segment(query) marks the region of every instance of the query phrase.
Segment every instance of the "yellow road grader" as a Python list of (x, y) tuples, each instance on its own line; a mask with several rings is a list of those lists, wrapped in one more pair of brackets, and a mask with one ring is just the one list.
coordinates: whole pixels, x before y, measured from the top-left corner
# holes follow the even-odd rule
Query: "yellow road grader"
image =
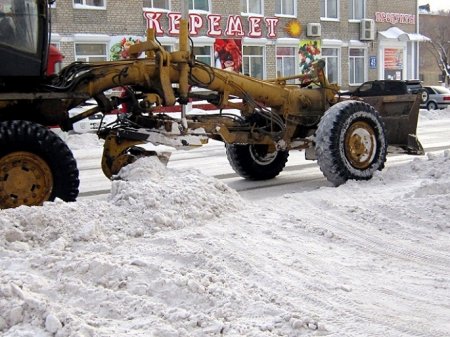
[[(0, 34), (0, 208), (9, 208), (24, 205), (39, 205), (57, 198), (67, 201), (75, 201), (78, 194), (79, 180), (76, 162), (68, 146), (46, 126), (57, 125), (68, 131), (77, 121), (99, 113), (108, 114), (123, 103), (128, 107), (126, 114), (120, 116), (117, 121), (99, 129), (98, 135), (105, 140), (101, 167), (107, 177), (112, 178), (124, 166), (140, 157), (155, 154), (142, 147), (144, 143), (163, 144), (180, 149), (187, 149), (204, 145), (210, 138), (224, 142), (228, 159), (233, 169), (243, 178), (255, 180), (272, 179), (284, 169), (290, 150), (304, 150), (307, 159), (316, 160), (325, 177), (336, 187), (349, 179), (366, 180), (372, 177), (375, 171), (383, 169), (389, 145), (409, 153), (421, 153), (422, 149), (416, 137), (416, 130), (420, 99), (415, 95), (380, 96), (375, 99), (341, 96), (338, 85), (329, 83), (324, 73), (324, 61), (315, 62), (312, 73), (285, 78), (263, 80), (215, 68), (196, 60), (188, 33), (188, 23), (183, 18), (180, 23), (179, 50), (168, 53), (158, 42), (153, 31), (149, 29), (147, 40), (130, 48), (131, 59), (91, 63), (75, 62), (65, 67), (58, 75), (46, 76), (45, 71), (49, 42), (49, 2), (42, 0), (11, 0), (7, 13), (0, 13), (0, 32), (7, 29), (8, 34)], [(157, 112), (157, 108), (186, 104), (193, 98), (206, 100), (216, 106), (219, 114), (188, 114), (184, 108), (180, 118)], [(96, 99), (96, 106), (74, 117), (69, 117), (68, 111), (91, 99)], [(123, 87), (126, 93), (123, 97), (108, 97), (104, 93), (107, 89)], [(238, 109), (239, 114), (223, 113), (222, 108)], [(11, 26), (4, 28), (3, 19)], [(194, 92), (193, 87), (205, 89)], [(297, 84), (288, 84), (294, 78)]]

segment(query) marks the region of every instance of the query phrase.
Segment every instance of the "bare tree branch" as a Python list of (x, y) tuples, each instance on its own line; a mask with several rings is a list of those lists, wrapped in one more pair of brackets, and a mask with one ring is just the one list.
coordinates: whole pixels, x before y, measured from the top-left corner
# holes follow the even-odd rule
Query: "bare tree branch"
[(423, 15), (420, 22), (421, 22), (420, 31), (431, 39), (429, 43), (430, 48), (427, 48), (427, 54), (432, 55), (443, 76), (445, 83), (450, 84), (450, 25), (448, 24), (450, 19), (450, 11), (439, 11), (438, 15), (428, 14)]

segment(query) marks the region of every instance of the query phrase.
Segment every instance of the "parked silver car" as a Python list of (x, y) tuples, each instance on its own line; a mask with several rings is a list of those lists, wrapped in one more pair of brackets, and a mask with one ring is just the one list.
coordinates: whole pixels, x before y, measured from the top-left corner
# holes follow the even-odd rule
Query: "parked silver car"
[(450, 91), (448, 88), (441, 86), (424, 86), (422, 93), (422, 102), (421, 107), (430, 110), (443, 109), (447, 108), (450, 104)]

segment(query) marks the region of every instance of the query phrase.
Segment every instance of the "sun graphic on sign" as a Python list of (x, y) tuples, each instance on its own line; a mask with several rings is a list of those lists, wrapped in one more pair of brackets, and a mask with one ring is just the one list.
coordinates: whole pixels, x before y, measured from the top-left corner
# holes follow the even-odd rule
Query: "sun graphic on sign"
[(292, 37), (298, 37), (301, 35), (302, 31), (302, 27), (299, 21), (297, 20), (291, 20), (286, 24), (285, 29), (285, 31)]

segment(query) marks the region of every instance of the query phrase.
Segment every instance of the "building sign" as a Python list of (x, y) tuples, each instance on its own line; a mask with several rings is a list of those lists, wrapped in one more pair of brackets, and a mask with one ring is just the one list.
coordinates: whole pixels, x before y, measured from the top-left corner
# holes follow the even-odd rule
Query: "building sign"
[(415, 24), (416, 22), (416, 16), (411, 14), (396, 13), (376, 12), (375, 15), (375, 21), (377, 22), (384, 23), (399, 24), (397, 23), (404, 24)]
[[(279, 19), (274, 17), (243, 17), (239, 15), (232, 15), (226, 16), (215, 14), (211, 14), (203, 16), (196, 13), (189, 13), (189, 19), (190, 35), (195, 36), (202, 35), (201, 30), (207, 28), (206, 35), (212, 37), (218, 37), (223, 36), (239, 38), (243, 37), (260, 38), (264, 37), (273, 38), (277, 38), (276, 30)], [(154, 29), (157, 35), (179, 35), (181, 13), (171, 12), (166, 13), (160, 12), (144, 11), (144, 15), (147, 27)]]

